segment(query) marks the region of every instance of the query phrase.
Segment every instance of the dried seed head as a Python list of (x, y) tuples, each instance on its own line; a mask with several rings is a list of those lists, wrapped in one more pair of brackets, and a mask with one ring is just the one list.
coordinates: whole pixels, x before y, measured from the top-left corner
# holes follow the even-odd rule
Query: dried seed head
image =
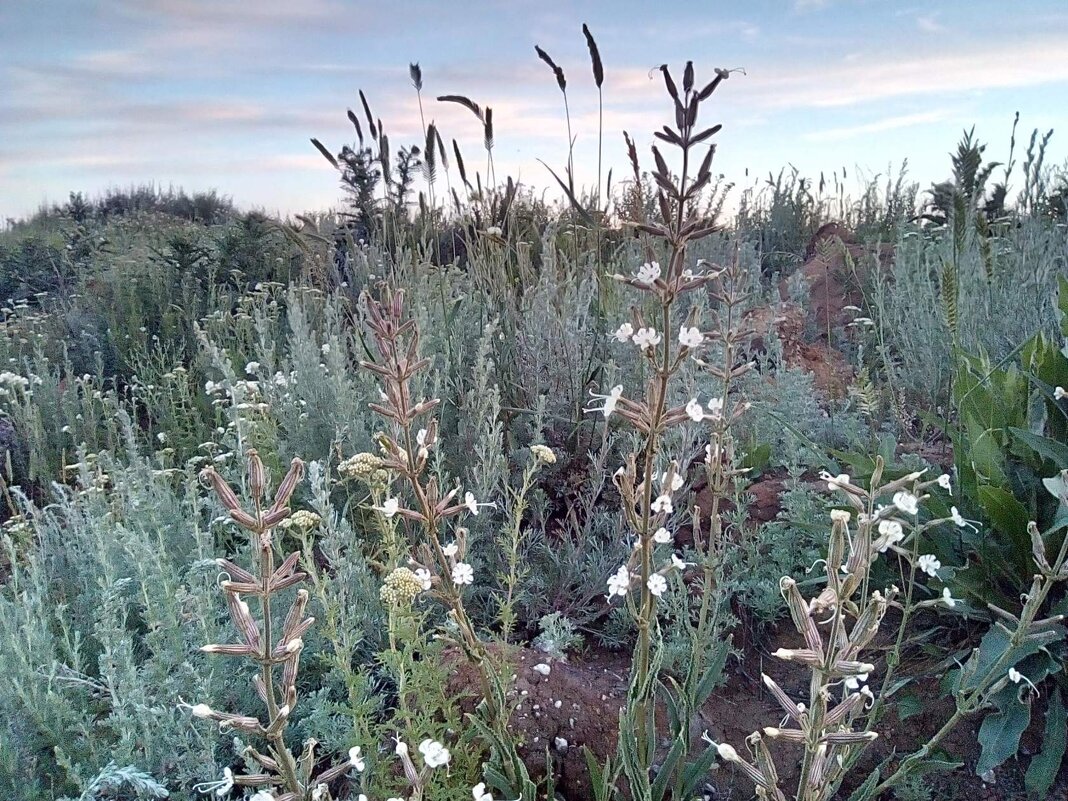
[(208, 482), (214, 490), (221, 503), (231, 514), (236, 511), (240, 510), (240, 503), (236, 495), (231, 487), (213, 467), (208, 467), (200, 472), (201, 479)]

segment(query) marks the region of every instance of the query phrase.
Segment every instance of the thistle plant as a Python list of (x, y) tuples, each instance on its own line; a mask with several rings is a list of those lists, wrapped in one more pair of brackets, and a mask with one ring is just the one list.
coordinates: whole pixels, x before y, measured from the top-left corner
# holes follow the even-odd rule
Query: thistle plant
[[(711, 286), (725, 271), (700, 262), (696, 270), (688, 264), (687, 246), (717, 230), (712, 222), (695, 211), (700, 194), (710, 181), (714, 146), (708, 147), (694, 175), (698, 146), (717, 133), (720, 124), (701, 130), (697, 126), (699, 108), (729, 74), (721, 69), (705, 88), (695, 91), (693, 64), (686, 64), (681, 94), (665, 64), (661, 69), (675, 109), (676, 130), (668, 126), (654, 135), (681, 151), (681, 172), (675, 179), (658, 147), (653, 147), (661, 222), (632, 224), (668, 252), (665, 270), (653, 256), (632, 275), (613, 274), (612, 278), (650, 296), (651, 318), (635, 306), (631, 321), (619, 325), (614, 338), (639, 348), (651, 371), (642, 400), (626, 398), (621, 385), (602, 395), (593, 395), (603, 403), (592, 409), (607, 418), (617, 414), (641, 435), (641, 449), (631, 453), (613, 478), (622, 498), (625, 521), (637, 538), (631, 557), (608, 581), (608, 598), (623, 597), (637, 628), (628, 707), (620, 716), (620, 761), (635, 798), (661, 798), (669, 791), (683, 797), (702, 772), (700, 763), (681, 780), (673, 775), (689, 748), (687, 732), (680, 732), (656, 778), (651, 777), (657, 742), (655, 703), (659, 665), (657, 602), (667, 589), (669, 576), (687, 567), (675, 553), (666, 559), (657, 555), (657, 545), (673, 541), (668, 526), (678, 493), (685, 484), (684, 467), (677, 458), (664, 465), (664, 437), (668, 429), (691, 422), (715, 421), (717, 428), (707, 452), (721, 490), (729, 479), (729, 469), (720, 473), (728, 426), (744, 411), (741, 402), (724, 409), (727, 397), (712, 398), (705, 407), (696, 397), (683, 405), (671, 406), (672, 384), (689, 358), (697, 356), (708, 342), (722, 340), (724, 354), (734, 354), (740, 333), (727, 330), (701, 331), (698, 303), (692, 303), (684, 318), (675, 311), (681, 296)], [(729, 381), (749, 369), (725, 362), (713, 371), (729, 392)], [(718, 293), (732, 310), (737, 302), (732, 281), (728, 294)], [(708, 624), (707, 606), (697, 616), (701, 628)], [(711, 573), (706, 574), (706, 590), (711, 590)], [(679, 324), (677, 339), (671, 334)]]
[[(273, 604), (279, 593), (302, 582), (307, 575), (299, 567), (299, 552), (292, 552), (276, 567), (272, 531), (290, 517), (289, 502), (304, 473), (304, 463), (296, 457), (275, 493), (271, 507), (266, 508), (267, 472), (255, 449), (248, 452), (247, 476), (252, 508), (244, 508), (233, 489), (211, 466), (200, 474), (210, 484), (232, 520), (249, 533), (251, 562), (249, 570), (224, 557), (216, 561), (228, 577), (220, 583), (233, 624), (242, 642), (204, 645), (204, 653), (248, 658), (257, 668), (253, 681), (257, 693), (266, 708), (266, 721), (260, 715), (217, 711), (204, 702), (189, 707), (193, 717), (217, 722), (221, 731), (236, 731), (267, 741), (266, 754), (249, 744), (243, 756), (263, 771), (236, 775), (227, 767), (221, 780), (198, 785), (199, 791), (225, 795), (233, 786), (258, 788), (256, 799), (280, 801), (308, 801), (328, 798), (328, 785), (352, 769), (360, 771), (365, 767), (358, 746), (350, 750), (348, 760), (317, 772), (316, 739), (306, 739), (301, 755), (296, 758), (285, 742), (285, 734), (298, 699), (296, 687), (304, 636), (315, 620), (305, 616), (310, 595), (304, 588), (297, 591), (279, 632), (275, 631)], [(242, 596), (252, 596), (259, 599), (258, 620)]]
[(379, 433), (378, 442), (383, 454), (379, 467), (399, 477), (409, 488), (414, 508), (401, 505), (401, 498), (391, 496), (374, 508), (388, 520), (398, 517), (416, 524), (409, 567), (424, 590), (447, 609), (448, 625), (441, 637), (458, 646), (479, 677), (483, 699), (479, 707), (480, 717), (475, 719), (476, 727), (489, 744), (493, 755), (486, 769), (487, 781), (502, 792), (532, 800), (535, 788), (507, 730), (508, 715), (505, 684), (494, 658), (479, 635), (464, 603), (464, 589), (474, 583), (474, 568), (467, 559), (468, 531), (454, 525), (452, 541), (444, 541), (447, 522), (461, 515), (478, 515), (482, 507), (495, 505), (478, 501), (470, 491), (459, 500), (460, 486), (444, 491), (435, 475), (427, 475), (431, 450), (438, 445), (438, 421), (429, 415), (440, 403), (439, 399), (414, 400), (411, 380), (430, 366), (430, 359), (419, 355), (419, 332), (414, 320), (405, 318), (403, 292), (386, 289), (380, 301), (364, 295), (367, 320), (380, 359), (361, 362), (361, 366), (375, 373), (381, 381), (381, 400), (368, 406), (393, 424), (394, 434)]

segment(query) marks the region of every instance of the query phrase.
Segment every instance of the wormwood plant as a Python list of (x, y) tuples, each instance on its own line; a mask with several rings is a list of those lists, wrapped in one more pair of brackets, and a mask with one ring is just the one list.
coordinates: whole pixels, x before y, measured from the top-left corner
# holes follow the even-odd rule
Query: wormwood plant
[[(257, 715), (217, 711), (204, 702), (189, 707), (194, 717), (218, 722), (220, 730), (235, 730), (267, 741), (267, 754), (248, 745), (243, 756), (263, 770), (236, 775), (227, 767), (221, 780), (197, 786), (199, 790), (224, 795), (234, 786), (261, 788), (253, 798), (257, 801), (307, 801), (328, 798), (328, 785), (351, 769), (364, 769), (359, 747), (351, 748), (348, 760), (317, 772), (316, 739), (308, 738), (298, 759), (285, 742), (286, 729), (297, 701), (297, 681), (304, 635), (315, 620), (305, 615), (310, 593), (303, 589), (297, 591), (279, 632), (275, 632), (272, 605), (278, 593), (303, 581), (307, 575), (299, 570), (299, 552), (293, 552), (276, 566), (272, 530), (290, 516), (289, 501), (304, 473), (304, 463), (296, 457), (279, 486), (269, 509), (263, 508), (267, 490), (267, 471), (255, 450), (248, 451), (247, 474), (253, 508), (246, 510), (229, 484), (211, 466), (202, 472), (202, 477), (209, 482), (232, 520), (249, 533), (251, 556), (250, 571), (225, 558), (217, 563), (230, 577), (220, 583), (233, 624), (244, 642), (206, 645), (201, 649), (207, 653), (249, 658), (258, 666), (252, 682), (267, 711), (266, 723)], [(259, 619), (255, 619), (243, 595), (259, 598)]]
[[(717, 268), (700, 274), (688, 265), (687, 245), (716, 231), (713, 222), (694, 212), (701, 192), (709, 183), (715, 146), (709, 146), (694, 174), (697, 148), (722, 127), (697, 128), (699, 109), (729, 73), (719, 69), (710, 84), (697, 91), (692, 62), (686, 63), (681, 94), (666, 65), (660, 68), (675, 109), (676, 130), (666, 125), (656, 136), (681, 151), (681, 173), (673, 179), (666, 160), (654, 145), (656, 194), (662, 220), (659, 224), (638, 223), (634, 225), (667, 250), (667, 270), (650, 258), (633, 277), (615, 273), (612, 278), (651, 296), (652, 320), (635, 306), (632, 321), (621, 324), (615, 335), (619, 342), (633, 341), (649, 365), (650, 375), (642, 400), (625, 398), (621, 384), (605, 395), (594, 395), (604, 403), (595, 409), (607, 418), (616, 413), (640, 435), (640, 450), (631, 453), (614, 477), (622, 498), (624, 518), (637, 537), (631, 557), (608, 581), (609, 598), (622, 597), (638, 629), (627, 707), (620, 713), (619, 760), (632, 796), (640, 799), (689, 798), (713, 759), (712, 748), (687, 765), (691, 719), (718, 676), (719, 666), (705, 659), (714, 630), (715, 584), (721, 535), (718, 504), (733, 482), (733, 447), (727, 430), (745, 409), (740, 401), (726, 408), (731, 381), (748, 370), (750, 365), (733, 366), (742, 335), (737, 328), (741, 278), (736, 258), (731, 270)], [(708, 420), (715, 425), (706, 454), (713, 499), (707, 540), (694, 535), (701, 564), (700, 607), (693, 620), (687, 620), (692, 644), (692, 662), (682, 684), (672, 679), (673, 692), (665, 694), (671, 714), (672, 744), (657, 771), (653, 771), (658, 742), (655, 703), (658, 688), (667, 686), (659, 676), (664, 647), (658, 619), (658, 601), (668, 587), (668, 577), (686, 569), (686, 563), (673, 553), (667, 560), (657, 554), (657, 545), (671, 543), (672, 535), (666, 526), (674, 509), (673, 496), (684, 486), (684, 464), (673, 458), (663, 471), (665, 434), (672, 426)], [(696, 397), (681, 406), (670, 406), (672, 382), (689, 357), (695, 357), (706, 341), (719, 341), (724, 359), (722, 367), (705, 366), (722, 382), (722, 396), (710, 400), (706, 409)], [(712, 295), (723, 311), (720, 330), (701, 331), (698, 304), (691, 305), (674, 340), (675, 308), (681, 296), (722, 280)], [(595, 774), (598, 795), (605, 795), (612, 777), (609, 766)]]

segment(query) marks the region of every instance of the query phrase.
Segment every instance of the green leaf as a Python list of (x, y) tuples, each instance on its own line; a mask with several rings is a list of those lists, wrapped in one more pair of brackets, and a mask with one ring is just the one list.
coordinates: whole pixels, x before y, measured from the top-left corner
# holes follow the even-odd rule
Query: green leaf
[(1046, 723), (1042, 749), (1031, 761), (1025, 776), (1025, 786), (1029, 794), (1036, 798), (1046, 798), (1056, 778), (1066, 750), (1068, 725), (1068, 716), (1060, 689), (1055, 689), (1049, 700), (1046, 717)]
[(987, 716), (980, 727), (978, 738), (982, 751), (976, 767), (976, 775), (981, 775), (997, 767), (1017, 753), (1020, 737), (1030, 722), (1031, 712), (1030, 705), (1019, 701), (1013, 691), (1003, 709)]
[(1018, 428), (1008, 429), (1015, 439), (1028, 447), (1044, 459), (1052, 461), (1056, 464), (1058, 470), (1068, 469), (1068, 445), (1048, 438), (1037, 435), (1030, 431)]
[(897, 703), (897, 713), (899, 720), (903, 721), (922, 712), (926, 705), (915, 695), (909, 694), (901, 697)]
[[(978, 501), (995, 528), (1006, 535), (1012, 543), (1015, 553), (1023, 560), (1029, 559), (1030, 549), (1030, 540), (1027, 530), (1029, 516), (1026, 508), (1009, 491), (993, 486), (985, 485), (978, 488)], [(1027, 569), (1024, 563), (1023, 569)]]
[(882, 769), (881, 765), (870, 773), (863, 783), (850, 795), (848, 801), (870, 801), (873, 797), (873, 793), (880, 779)]

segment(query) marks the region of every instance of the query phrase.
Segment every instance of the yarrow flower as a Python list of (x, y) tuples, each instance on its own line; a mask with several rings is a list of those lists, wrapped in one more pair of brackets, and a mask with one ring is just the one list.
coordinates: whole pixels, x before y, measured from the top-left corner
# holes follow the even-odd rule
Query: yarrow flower
[(429, 572), (424, 569), (414, 572), (406, 567), (399, 567), (390, 572), (385, 579), (379, 593), (381, 601), (390, 605), (408, 605), (417, 597), (419, 593), (430, 589), (431, 584)]
[(418, 748), (423, 757), (428, 768), (434, 768), (442, 766), (446, 764), (450, 761), (450, 754), (448, 748), (444, 747), (440, 742), (429, 739), (424, 739), (420, 744)]
[(473, 568), (470, 564), (463, 562), (458, 562), (452, 569), (452, 580), (455, 585), (469, 585), (473, 583)]
[(937, 576), (937, 572), (941, 567), (941, 563), (934, 555), (928, 554), (923, 554), (917, 559), (916, 568), (933, 577)]
[(658, 543), (663, 544), (671, 542), (672, 536), (668, 529), (664, 527), (659, 527), (653, 535), (653, 540)]
[(647, 328), (639, 328), (632, 338), (635, 345), (644, 350), (649, 349), (663, 341), (661, 335), (656, 332), (655, 328), (649, 327)]
[(704, 342), (704, 337), (698, 328), (682, 326), (679, 332), (679, 344), (688, 348), (695, 348), (700, 346)]
[(631, 323), (625, 322), (619, 326), (614, 335), (615, 339), (619, 342), (624, 343), (631, 339), (634, 333), (634, 329)]
[(918, 512), (918, 497), (909, 492), (903, 490), (896, 493), (893, 497), (893, 503), (896, 508), (902, 512), (915, 516)]
[(659, 598), (666, 591), (667, 585), (666, 579), (661, 574), (652, 574), (647, 581), (647, 586), (651, 594)]
[(601, 395), (591, 392), (589, 393), (593, 398), (605, 401), (602, 407), (594, 407), (585, 409), (586, 412), (602, 412), (606, 420), (615, 410), (618, 402), (622, 395), (623, 389), (622, 385), (615, 385), (608, 395)]
[(637, 276), (638, 280), (650, 284), (654, 283), (661, 276), (661, 268), (658, 262), (653, 261), (645, 263), (638, 269)]
[(536, 460), (540, 463), (550, 465), (556, 463), (557, 458), (553, 450), (545, 445), (535, 444), (530, 449)]
[(625, 597), (629, 591), (631, 580), (630, 572), (626, 565), (619, 567), (615, 574), (609, 577), (607, 582), (608, 588), (607, 598), (610, 600), (615, 596)]

